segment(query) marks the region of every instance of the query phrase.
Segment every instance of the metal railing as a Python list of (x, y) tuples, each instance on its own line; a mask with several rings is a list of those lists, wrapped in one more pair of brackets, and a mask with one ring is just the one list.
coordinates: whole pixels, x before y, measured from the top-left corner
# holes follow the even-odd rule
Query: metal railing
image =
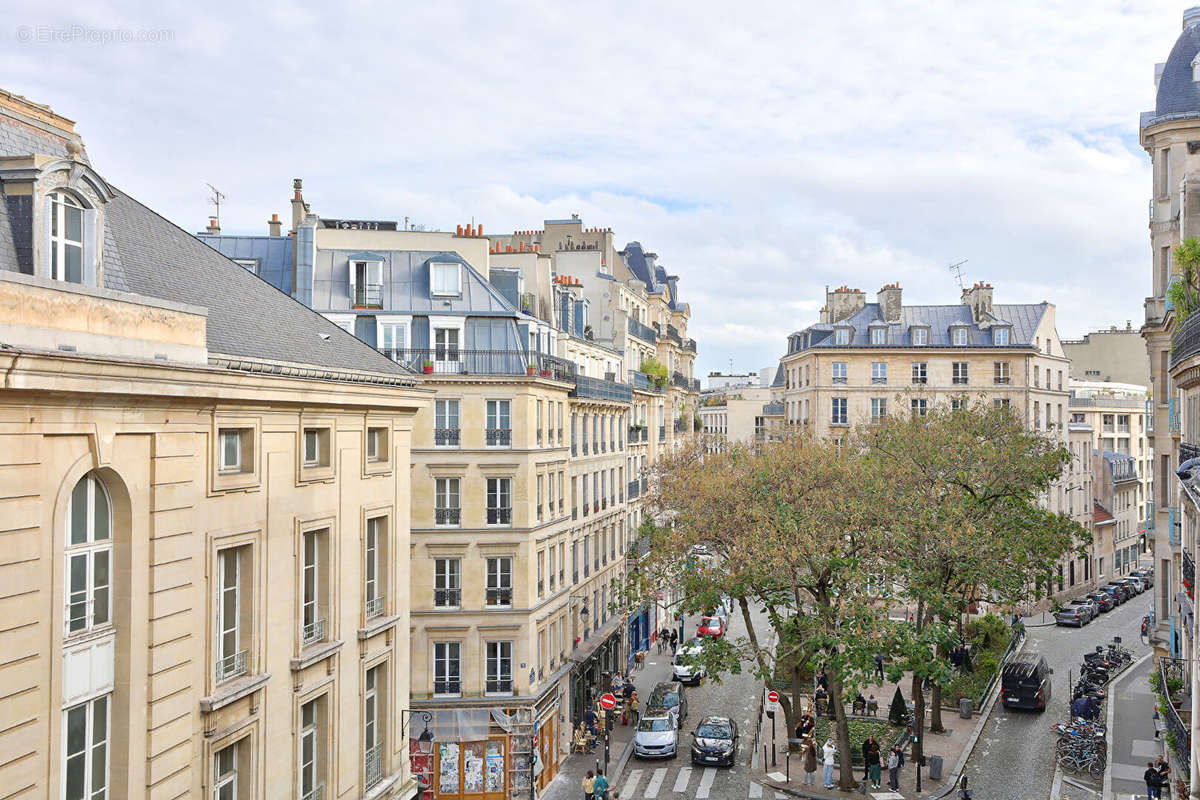
[(515, 350), (466, 349), (443, 347), (419, 349), (382, 349), (383, 353), (394, 361), (404, 364), (417, 372), (423, 372), (426, 363), (432, 364), (432, 374), (491, 375), (516, 376), (521, 375), (532, 375), (567, 382), (573, 381), (576, 371), (575, 363), (548, 354)]
[(455, 608), (461, 606), (461, 589), (434, 589), (434, 606), (438, 608)]
[(1168, 401), (1168, 430), (1172, 433), (1178, 433), (1180, 430), (1180, 413), (1179, 404), (1175, 396), (1171, 396)]
[(671, 383), (675, 386), (686, 389), (691, 388), (691, 381), (681, 373), (675, 371), (671, 376)]
[(375, 306), (377, 307), (382, 305), (382, 286), (377, 284), (374, 285), (369, 284), (356, 286), (354, 296), (354, 306)]
[(325, 639), (326, 632), (326, 620), (322, 618), (315, 621), (309, 624), (302, 626), (302, 644), (308, 644)]
[(449, 526), (457, 526), (461, 524), (461, 508), (435, 508), (435, 524)]
[(574, 377), (575, 387), (569, 394), (574, 397), (616, 401), (626, 403), (632, 403), (632, 386), (607, 380), (578, 375)]
[(653, 329), (633, 319), (628, 319), (628, 332), (632, 335), (650, 344), (656, 344), (657, 337)]
[(512, 606), (512, 588), (488, 588), (486, 591), (486, 605), (491, 606)]
[(632, 370), (628, 372), (629, 383), (632, 387), (642, 391), (661, 392), (663, 389), (655, 381), (645, 374), (637, 370)]
[(460, 428), (435, 428), (434, 432), (435, 446), (459, 446), (460, 442), (461, 432)]
[(1191, 459), (1200, 457), (1200, 445), (1185, 442), (1181, 442), (1179, 446), (1178, 464), (1182, 464)]
[(1200, 314), (1193, 314), (1177, 326), (1172, 334), (1169, 367), (1173, 370), (1176, 365), (1200, 352)]
[(321, 783), (308, 792), (301, 795), (301, 800), (323, 800), (325, 787), (323, 783)]
[(216, 680), (219, 683), (243, 675), (247, 673), (248, 650), (244, 649), (223, 658), (218, 659), (216, 663)]
[(1182, 567), (1183, 575), (1188, 584), (1194, 586), (1195, 578), (1195, 568), (1194, 561), (1189, 551), (1186, 548), (1182, 553), (1183, 562)]
[(491, 693), (508, 693), (513, 691), (513, 683), (511, 675), (501, 674), (495, 678), (486, 680), (485, 691)]
[(455, 695), (461, 693), (461, 679), (457, 678), (451, 678), (449, 679), (435, 679), (434, 684), (434, 695)]
[(368, 619), (374, 618), (382, 615), (384, 611), (384, 600), (382, 596), (367, 599), (365, 606), (365, 612)]
[(682, 346), (684, 350), (686, 350), (694, 353), (697, 352), (696, 340), (688, 338), (690, 339), (685, 340)]
[(510, 506), (507, 508), (487, 508), (487, 524), (492, 525), (507, 525), (511, 524), (512, 518), (512, 510)]
[(511, 428), (488, 428), (485, 432), (485, 442), (487, 447), (506, 447), (511, 446), (512, 436), (512, 432)]
[(1159, 659), (1159, 677), (1161, 693), (1166, 700), (1166, 712), (1164, 716), (1164, 724), (1174, 740), (1174, 752), (1183, 772), (1190, 776), (1191, 735), (1189, 726), (1182, 721), (1171, 699), (1168, 680), (1173, 678), (1187, 688), (1185, 661), (1165, 657)]
[(380, 782), (383, 777), (383, 761), (382, 763), (383, 750), (382, 743), (379, 743), (366, 750), (364, 759), (365, 775), (365, 788), (369, 789)]

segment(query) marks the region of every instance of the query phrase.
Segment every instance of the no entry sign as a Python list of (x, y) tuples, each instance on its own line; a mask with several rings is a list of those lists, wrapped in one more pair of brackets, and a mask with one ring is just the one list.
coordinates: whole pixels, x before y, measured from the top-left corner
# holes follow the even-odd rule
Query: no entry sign
[(774, 713), (780, 710), (779, 699), (779, 695), (777, 691), (771, 690), (766, 693), (766, 702), (764, 710), (768, 713)]
[(600, 699), (600, 704), (603, 709), (607, 710), (611, 710), (615, 708), (617, 704), (616, 698), (610, 693), (604, 693)]
[(773, 703), (779, 703), (779, 694), (775, 691), (769, 691), (767, 695), (768, 702)]

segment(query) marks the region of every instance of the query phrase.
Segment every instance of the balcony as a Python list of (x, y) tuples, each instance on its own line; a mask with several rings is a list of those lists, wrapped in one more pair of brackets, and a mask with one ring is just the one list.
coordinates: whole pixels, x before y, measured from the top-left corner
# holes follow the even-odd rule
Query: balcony
[(434, 684), (434, 695), (457, 695), (461, 693), (461, 682), (459, 678), (449, 678), (447, 679), (435, 679)]
[(488, 525), (511, 525), (512, 519), (512, 512), (511, 508), (488, 508), (486, 516)]
[(628, 319), (628, 333), (652, 345), (656, 344), (657, 338), (653, 329), (633, 319)]
[(1188, 584), (1194, 586), (1195, 580), (1195, 570), (1193, 558), (1186, 548), (1182, 552), (1183, 560), (1183, 574), (1184, 578)]
[(677, 433), (682, 433), (686, 432), (686, 426), (684, 420), (676, 419), (673, 424), (674, 432)]
[(434, 428), (434, 440), (435, 446), (442, 447), (458, 447), (460, 444), (460, 436), (461, 432), (459, 428)]
[(366, 750), (364, 761), (364, 766), (365, 788), (370, 789), (383, 780), (383, 751), (382, 742)]
[(1173, 394), (1168, 401), (1168, 428), (1170, 433), (1179, 433), (1181, 428), (1180, 421), (1180, 405), (1176, 398)]
[(461, 523), (461, 508), (435, 508), (435, 524), (439, 526), (451, 526), (458, 527)]
[(607, 380), (578, 375), (574, 377), (575, 387), (569, 394), (574, 397), (628, 403), (632, 403), (632, 386)]
[(219, 683), (243, 675), (247, 673), (247, 664), (248, 650), (244, 649), (223, 658), (218, 659), (216, 663), (216, 682)]
[(382, 616), (384, 609), (383, 596), (367, 599), (365, 606), (365, 616), (369, 619)]
[(487, 447), (511, 447), (512, 432), (510, 428), (487, 428), (485, 434), (485, 442)]
[(1178, 464), (1182, 464), (1191, 459), (1200, 457), (1200, 445), (1193, 444), (1185, 442), (1180, 442), (1179, 447)]
[(678, 346), (682, 347), (682, 339), (677, 329), (673, 325), (667, 324), (667, 338)]
[(1177, 365), (1200, 353), (1200, 314), (1192, 314), (1184, 321), (1176, 326), (1171, 338), (1172, 345), (1169, 362), (1170, 368), (1173, 371)]
[(355, 286), (354, 299), (354, 308), (382, 308), (382, 285), (367, 285)]
[(634, 388), (642, 391), (657, 392), (662, 392), (662, 387), (658, 385), (655, 381), (643, 373), (637, 370), (632, 370), (628, 372), (629, 384)]
[(417, 372), (424, 372), (425, 364), (431, 364), (431, 374), (442, 375), (461, 375), (534, 376), (566, 382), (573, 382), (576, 368), (575, 363), (542, 353), (529, 353), (519, 350), (497, 350), (463, 349), (442, 347), (430, 349), (385, 349), (380, 351), (393, 360), (405, 365)]
[(1184, 696), (1179, 699), (1181, 703), (1190, 705), (1191, 697), (1187, 693), (1190, 687), (1185, 661), (1162, 657), (1159, 661), (1159, 687), (1166, 700), (1167, 709), (1163, 721), (1175, 742), (1174, 753), (1180, 765), (1182, 774), (1190, 776), (1191, 734), (1189, 724), (1184, 722), (1175, 706), (1176, 699), (1170, 696), (1169, 683), (1174, 682), (1182, 683)]
[(326, 633), (326, 619), (318, 619), (313, 622), (302, 627), (302, 644), (308, 644), (324, 640)]
[(434, 604), (435, 608), (456, 608), (460, 607), (461, 601), (461, 589), (435, 589), (434, 596)]
[(506, 607), (512, 605), (512, 592), (511, 588), (488, 588), (486, 591), (486, 606), (501, 606)]
[(697, 353), (697, 347), (695, 339), (688, 339), (683, 342), (682, 348), (693, 353)]

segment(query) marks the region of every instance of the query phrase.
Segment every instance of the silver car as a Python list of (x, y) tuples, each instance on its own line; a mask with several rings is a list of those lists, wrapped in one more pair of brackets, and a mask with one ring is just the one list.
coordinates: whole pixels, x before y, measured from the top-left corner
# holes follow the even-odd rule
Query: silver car
[(676, 719), (672, 713), (659, 716), (641, 717), (633, 742), (635, 756), (645, 758), (674, 757), (678, 750), (678, 729)]

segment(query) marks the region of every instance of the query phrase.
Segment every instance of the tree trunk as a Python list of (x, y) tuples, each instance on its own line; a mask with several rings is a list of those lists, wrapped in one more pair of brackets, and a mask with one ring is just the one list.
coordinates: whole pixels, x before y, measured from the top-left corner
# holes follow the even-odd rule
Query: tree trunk
[(857, 786), (857, 782), (854, 776), (854, 767), (852, 763), (852, 746), (847, 718), (845, 714), (842, 699), (842, 685), (839, 672), (827, 669), (826, 674), (829, 680), (829, 701), (834, 712), (838, 743), (838, 749), (841, 756), (839, 774), (839, 787), (845, 790), (854, 790)]
[(912, 762), (919, 764), (923, 751), (924, 740), (923, 731), (923, 723), (925, 704), (922, 686), (922, 678), (914, 673), (912, 680), (912, 693), (914, 706), (912, 727), (915, 740), (912, 749)]
[(942, 721), (942, 686), (934, 681), (931, 693), (931, 732), (938, 733), (944, 733), (944, 729)]

